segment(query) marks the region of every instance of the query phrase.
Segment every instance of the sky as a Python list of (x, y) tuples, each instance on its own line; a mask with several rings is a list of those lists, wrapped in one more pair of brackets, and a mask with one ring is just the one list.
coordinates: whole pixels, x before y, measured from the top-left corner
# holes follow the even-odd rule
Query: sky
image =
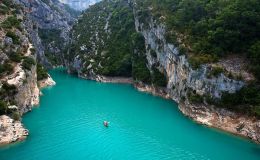
[(92, 5), (100, 1), (101, 0), (58, 0), (61, 2), (67, 4), (71, 7), (76, 10), (83, 10), (88, 8), (90, 4), (91, 5)]

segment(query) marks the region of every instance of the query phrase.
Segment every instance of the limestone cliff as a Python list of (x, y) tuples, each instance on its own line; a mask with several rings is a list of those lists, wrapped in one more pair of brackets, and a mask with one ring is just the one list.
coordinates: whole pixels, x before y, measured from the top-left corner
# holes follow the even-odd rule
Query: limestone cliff
[(33, 45), (34, 41), (33, 36), (32, 29), (33, 31), (32, 21), (28, 20), (28, 16), (26, 8), (13, 1), (4, 1), (1, 5), (1, 12), (5, 14), (0, 16), (0, 54), (0, 115), (4, 115), (0, 119), (0, 143), (9, 143), (23, 139), (28, 135), (28, 131), (24, 129), (20, 121), (23, 114), (31, 110), (33, 106), (39, 105), (39, 95), (40, 93), (37, 80), (37, 56), (36, 52), (38, 48)]
[(16, 0), (18, 4), (22, 5), (24, 8), (24, 13), (26, 17), (25, 22), (25, 26), (26, 26), (33, 44), (35, 47), (38, 61), (47, 67), (51, 68), (54, 65), (63, 65), (63, 51), (68, 43), (70, 38), (69, 39), (70, 30), (75, 19), (69, 12), (69, 11), (65, 5), (61, 3), (57, 0), (49, 0), (45, 1), (37, 0)]
[[(178, 102), (180, 110), (186, 115), (198, 122), (209, 126), (218, 128), (240, 135), (250, 138), (257, 142), (260, 142), (260, 134), (259, 121), (256, 117), (230, 111), (209, 104), (205, 99), (221, 99), (222, 95), (226, 93), (235, 93), (247, 84), (247, 79), (252, 79), (253, 76), (240, 64), (239, 58), (234, 58), (231, 67), (229, 58), (221, 59), (215, 63), (206, 63), (195, 69), (189, 62), (187, 53), (183, 54), (180, 47), (170, 43), (166, 40), (167, 30), (165, 24), (150, 14), (144, 15), (135, 1), (128, 1), (129, 7), (132, 8), (133, 19), (136, 33), (132, 32), (132, 35), (141, 34), (144, 38), (143, 42), (136, 44), (128, 49), (134, 51), (129, 54), (133, 57), (130, 63), (132, 63), (132, 75), (135, 81), (135, 85), (139, 90), (153, 93), (157, 95), (172, 99)], [(72, 49), (68, 59), (68, 69), (79, 74), (80, 77), (102, 81), (111, 75), (121, 76), (116, 70), (118, 62), (115, 56), (121, 57), (114, 51), (114, 57), (110, 52), (110, 48), (122, 49), (124, 45), (119, 44), (115, 47), (110, 46), (112, 41), (116, 40), (120, 36), (121, 32), (128, 33), (123, 27), (115, 31), (113, 27), (115, 23), (113, 20), (117, 18), (121, 20), (120, 14), (127, 15), (126, 8), (124, 11), (112, 10), (108, 10), (113, 7), (104, 7), (102, 3), (97, 6), (93, 7), (82, 16), (79, 23), (74, 27), (77, 29), (74, 33)], [(154, 82), (150, 82), (150, 79), (154, 80), (158, 71), (165, 76), (167, 80), (166, 85), (159, 86)], [(212, 71), (219, 66), (225, 70), (212, 76)], [(88, 21), (94, 20), (97, 25), (91, 25), (89, 30), (84, 27)], [(140, 70), (141, 67), (143, 71), (138, 73), (147, 82), (141, 81), (135, 77), (136, 72)], [(198, 97), (199, 103), (192, 103), (192, 97)], [(235, 75), (242, 72), (242, 78), (238, 78), (228, 75)], [(135, 61), (136, 55), (141, 62)], [(127, 1), (122, 1), (119, 5), (123, 5)], [(136, 62), (139, 68), (135, 71)], [(83, 29), (84, 33), (76, 32)], [(127, 24), (131, 26), (130, 19)], [(124, 26), (124, 21), (119, 23)], [(121, 59), (126, 59), (127, 54)], [(118, 2), (110, 2), (111, 5)], [(121, 69), (125, 67), (119, 65)], [(96, 11), (100, 6), (100, 10)], [(142, 60), (143, 54), (145, 58)], [(148, 72), (145, 70), (147, 66)], [(144, 44), (144, 49), (141, 48)], [(113, 67), (108, 66), (106, 65), (112, 65)], [(227, 70), (229, 74), (225, 73)]]

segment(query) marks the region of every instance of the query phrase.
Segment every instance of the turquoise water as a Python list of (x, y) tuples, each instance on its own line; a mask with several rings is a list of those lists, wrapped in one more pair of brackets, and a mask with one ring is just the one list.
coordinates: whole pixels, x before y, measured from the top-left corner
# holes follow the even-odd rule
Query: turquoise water
[[(260, 146), (249, 141), (241, 138), (196, 124), (181, 114), (177, 108), (177, 104), (172, 101), (164, 99), (136, 91), (131, 85), (119, 84), (105, 84), (84, 80), (68, 75), (60, 69), (51, 71), (51, 74), (57, 83), (55, 87), (44, 89), (40, 106), (24, 116), (23, 121), (25, 125), (30, 131), (30, 135), (25, 141), (0, 148), (0, 160), (103, 160), (116, 159), (129, 160), (137, 160), (141, 159), (146, 160), (180, 159), (184, 160), (195, 159), (202, 160), (206, 159), (219, 160), (260, 160)], [(105, 128), (102, 123), (105, 119), (111, 122), (109, 128)]]

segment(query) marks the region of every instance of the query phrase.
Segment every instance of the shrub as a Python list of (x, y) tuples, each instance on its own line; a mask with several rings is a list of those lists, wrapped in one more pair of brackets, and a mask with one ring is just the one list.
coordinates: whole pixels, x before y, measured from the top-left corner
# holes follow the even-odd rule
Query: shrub
[(259, 65), (260, 59), (260, 41), (255, 42), (249, 49), (248, 52), (248, 56), (251, 62), (250, 68), (251, 70), (259, 81), (260, 79), (260, 63)]
[(155, 50), (152, 49), (150, 52), (150, 53), (153, 58), (157, 58), (157, 54), (156, 54)]
[(188, 98), (191, 103), (198, 104), (203, 103), (203, 98), (204, 100), (203, 96), (198, 95), (196, 92), (197, 91), (193, 91), (189, 90), (187, 94)]
[(246, 113), (252, 114), (260, 116), (259, 112), (260, 100), (260, 87), (255, 84), (251, 84), (251, 85), (243, 87), (242, 89), (235, 93), (223, 93), (223, 94), (220, 101), (217, 103), (222, 107), (224, 107), (232, 110), (241, 112)]
[(37, 64), (37, 79), (38, 81), (41, 80), (48, 78), (48, 75), (47, 71), (41, 64)]
[(20, 42), (20, 40), (18, 36), (14, 33), (10, 31), (8, 31), (6, 35), (8, 37), (12, 38), (14, 44), (19, 44)]
[(132, 75), (135, 80), (144, 82), (145, 83), (150, 84), (151, 82), (151, 77), (150, 72), (146, 65), (146, 58), (144, 57), (136, 57), (136, 55), (133, 59), (133, 62)]
[(20, 26), (20, 22), (15, 16), (12, 16), (8, 17), (4, 22), (3, 21), (1, 26), (4, 28), (9, 29), (11, 29), (13, 27), (18, 28)]
[(201, 66), (200, 65), (207, 63), (210, 63), (217, 62), (218, 58), (216, 55), (204, 54), (197, 54), (199, 55), (194, 55), (189, 58), (189, 62), (193, 69), (197, 69)]
[(8, 7), (5, 6), (0, 4), (0, 14), (4, 15), (8, 13), (9, 11)]
[(15, 85), (11, 85), (5, 82), (6, 83), (3, 83), (1, 90), (1, 95), (4, 96), (9, 96), (10, 97), (16, 94), (17, 92), (17, 87)]
[(7, 105), (4, 101), (0, 100), (0, 115), (1, 115), (5, 114), (7, 109)]
[(20, 116), (19, 112), (15, 111), (17, 112), (13, 112), (12, 114), (12, 118), (16, 121), (19, 121), (21, 118), (21, 114)]
[(5, 6), (10, 7), (12, 7), (13, 3), (12, 1), (8, 0), (2, 0), (2, 2)]
[(6, 62), (4, 64), (0, 64), (0, 75), (1, 75), (5, 73), (9, 74), (13, 72), (13, 67), (10, 63)]
[(34, 59), (30, 57), (25, 57), (22, 64), (23, 69), (30, 70), (32, 66), (36, 64)]
[(22, 55), (20, 53), (12, 52), (12, 54), (11, 52), (9, 56), (10, 60), (11, 60), (18, 63), (21, 62), (22, 59)]
[(31, 55), (35, 55), (36, 49), (34, 48), (30, 48), (31, 54)]
[(155, 86), (166, 87), (167, 85), (167, 79), (165, 75), (165, 74), (162, 73), (155, 67), (152, 68), (153, 72), (152, 77), (152, 82)]
[(182, 55), (186, 55), (187, 54), (187, 50), (182, 44), (179, 48), (179, 54)]
[(224, 72), (224, 69), (220, 66), (212, 66), (211, 70), (207, 73), (208, 78), (217, 77), (222, 73)]

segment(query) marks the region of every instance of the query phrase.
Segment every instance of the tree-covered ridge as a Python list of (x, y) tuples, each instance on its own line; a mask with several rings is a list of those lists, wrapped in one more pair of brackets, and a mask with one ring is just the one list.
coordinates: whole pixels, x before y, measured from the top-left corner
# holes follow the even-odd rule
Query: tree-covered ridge
[[(250, 58), (252, 63), (251, 69), (259, 79), (259, 67), (260, 61), (259, 57), (260, 53), (254, 50), (259, 45), (260, 29), (260, 1), (256, 0), (247, 0), (249, 1), (241, 0), (136, 0), (137, 5), (140, 11), (141, 11), (147, 15), (151, 14), (152, 15), (162, 22), (166, 24), (167, 30), (166, 39), (167, 37), (168, 42), (172, 43), (185, 49), (186, 52), (193, 53), (196, 58), (191, 59), (192, 63), (200, 63), (214, 62), (218, 56), (220, 58), (229, 54), (243, 54)], [(204, 57), (205, 54), (211, 55), (211, 58), (207, 58), (206, 62), (200, 62)]]
[[(166, 85), (165, 79), (163, 74), (159, 74), (159, 72), (154, 66), (152, 74), (147, 66), (145, 44), (143, 36), (135, 31), (134, 17), (132, 9), (126, 0), (121, 1), (103, 1), (89, 8), (82, 16), (74, 27), (73, 34), (73, 41), (71, 47), (69, 56), (83, 60), (83, 67), (82, 71), (84, 75), (92, 71), (97, 74), (108, 76), (117, 76), (132, 77), (138, 81), (142, 81), (146, 83), (152, 83), (152, 77), (158, 78), (159, 76), (163, 81), (160, 83), (153, 83), (156, 85)], [(152, 75), (156, 72), (156, 76)]]
[[(260, 116), (260, 103), (259, 99), (260, 95), (260, 88), (259, 84), (260, 76), (260, 1), (256, 0), (250, 0), (246, 1), (242, 0), (135, 0), (134, 3), (137, 10), (137, 15), (146, 28), (151, 18), (165, 25), (166, 27), (166, 41), (173, 44), (179, 48), (180, 54), (186, 54), (193, 69), (199, 68), (201, 64), (218, 62), (220, 59), (224, 59), (230, 55), (235, 55), (244, 57), (248, 63), (247, 70), (251, 71), (255, 76), (255, 81), (251, 82), (236, 93), (223, 93), (222, 98), (218, 99), (211, 98), (206, 96), (202, 97), (198, 95), (188, 94), (189, 100), (193, 103), (201, 103), (205, 102), (244, 113), (247, 113)], [(232, 79), (235, 78), (233, 74), (229, 73), (225, 73), (225, 68), (218, 68), (212, 68), (212, 73), (208, 73), (209, 78), (222, 72)]]
[(133, 51), (132, 38), (132, 34), (135, 33), (134, 23), (133, 19), (134, 19), (131, 8), (127, 5), (127, 1), (103, 1), (90, 7), (79, 19), (77, 24), (73, 28), (73, 40), (72, 45), (70, 51), (70, 55), (74, 53), (73, 59), (77, 54), (84, 62), (84, 64), (82, 72), (88, 72), (92, 69), (95, 73), (110, 76), (131, 76), (132, 68), (131, 57)]

